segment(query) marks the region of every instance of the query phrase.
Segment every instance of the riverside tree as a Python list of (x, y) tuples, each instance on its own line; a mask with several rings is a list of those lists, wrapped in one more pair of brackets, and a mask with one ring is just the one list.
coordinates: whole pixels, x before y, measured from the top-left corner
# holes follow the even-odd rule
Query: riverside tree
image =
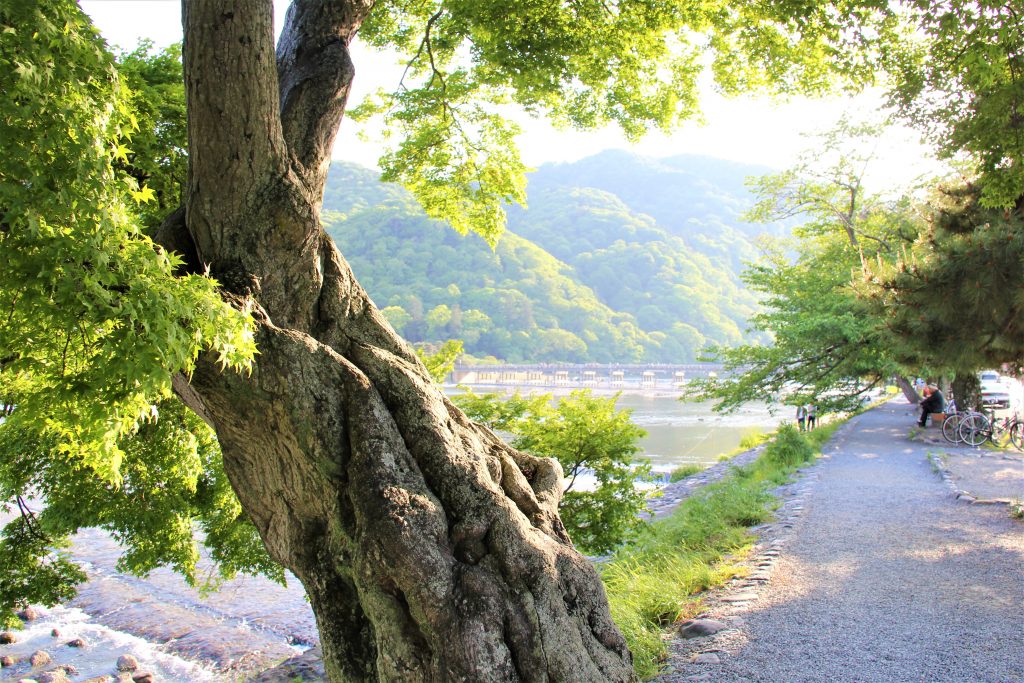
[[(835, 259), (815, 262), (804, 249), (796, 266), (777, 256), (774, 266), (760, 267), (750, 273), (751, 284), (770, 294), (769, 312), (755, 319), (755, 326), (767, 326), (778, 334), (774, 347), (732, 349), (719, 352), (727, 363), (748, 368), (736, 382), (715, 384), (711, 391), (729, 406), (746, 394), (779, 389), (787, 380), (821, 389), (837, 389), (826, 379), (878, 375), (878, 370), (896, 372), (901, 367), (954, 377), (954, 392), (962, 399), (977, 395), (975, 371), (988, 365), (1019, 364), (1024, 351), (1020, 322), (1024, 296), (1021, 274), (1021, 223), (1024, 206), (1024, 152), (1019, 111), (1024, 104), (1024, 33), (1019, 9), (1009, 4), (958, 0), (940, 4), (915, 0), (902, 6), (919, 29), (894, 48), (885, 61), (894, 81), (889, 98), (898, 115), (922, 131), (943, 158), (956, 161), (964, 176), (935, 188), (929, 201), (916, 207), (909, 222), (892, 213), (893, 225), (914, 223), (910, 230), (900, 230), (899, 249), (878, 241), (857, 247), (863, 252), (845, 263), (858, 271), (850, 278), (834, 270)], [(802, 183), (800, 192), (789, 193), (784, 175), (766, 185), (779, 205), (805, 209), (809, 189), (822, 198), (816, 183)], [(832, 211), (834, 226), (849, 226), (843, 210)]]
[[(864, 183), (885, 127), (874, 124), (854, 124), (844, 119), (832, 130), (821, 135), (792, 169), (751, 180), (758, 201), (746, 217), (752, 221), (801, 220), (791, 239), (765, 244), (763, 257), (741, 275), (751, 289), (762, 294), (763, 311), (751, 317), (752, 329), (770, 334), (772, 343), (709, 348), (707, 358), (726, 364), (724, 376), (696, 381), (693, 392), (697, 397), (716, 400), (718, 410), (732, 410), (750, 401), (772, 402), (782, 393), (793, 403), (813, 402), (828, 410), (847, 410), (857, 407), (866, 391), (903, 372), (892, 347), (896, 342), (871, 307), (858, 297), (854, 286), (859, 282), (863, 258), (893, 263), (903, 249), (914, 242), (923, 225), (911, 201), (904, 197), (887, 197), (866, 190)], [(901, 382), (911, 392), (910, 382)]]
[[(920, 18), (922, 31), (899, 52), (898, 85), (891, 98), (905, 117), (926, 131), (943, 156), (959, 161), (964, 175), (935, 189), (927, 214), (927, 227), (916, 242), (894, 262), (868, 262), (858, 285), (859, 293), (895, 340), (892, 353), (905, 362), (911, 359), (955, 373), (954, 390), (961, 399), (977, 394), (976, 369), (1009, 362), (1019, 368), (1024, 349), (1021, 313), (1024, 309), (1024, 281), (1020, 265), (1024, 254), (1024, 137), (1021, 132), (1024, 103), (1024, 27), (1019, 8), (1012, 4), (957, 1), (943, 4), (941, 11), (923, 13)], [(918, 10), (926, 10), (930, 3), (918, 2)]]
[[(442, 1), (298, 0), (289, 8), (276, 50), (270, 0), (184, 3), (184, 56), (189, 168), (181, 203), (148, 238), (126, 199), (153, 200), (154, 189), (124, 174), (134, 120), (112, 60), (77, 7), (67, 0), (27, 0), (0, 6), (1, 210), (3, 387), (18, 403), (2, 431), (40, 439), (43, 461), (3, 463), (4, 499), (11, 502), (41, 491), (53, 502), (81, 477), (96, 477), (96, 498), (192, 490), (174, 505), (207, 509), (223, 488), (212, 478), (178, 474), (222, 470), (241, 507), (222, 519), (229, 534), (252, 522), (268, 554), (302, 580), (316, 617), (331, 680), (629, 680), (629, 650), (611, 619), (597, 574), (572, 546), (557, 513), (563, 479), (555, 461), (520, 453), (469, 420), (434, 386), (423, 364), (370, 301), (321, 227), (319, 210), (329, 159), (355, 71), (348, 46), (357, 33), (370, 45), (397, 49), (409, 62), (404, 83), (360, 110), (381, 115), (398, 140), (384, 162), (386, 174), (411, 188), (430, 213), (495, 240), (502, 227), (501, 203), (522, 198), (523, 172), (502, 107), (511, 101), (579, 128), (614, 122), (634, 138), (653, 126), (666, 128), (696, 111), (696, 82), (706, 58), (724, 91), (765, 85), (791, 91), (821, 91), (838, 75), (855, 86), (871, 79), (876, 52), (862, 47), (896, 39), (898, 19), (885, 2), (721, 4), (646, 0), (509, 3)], [(142, 432), (171, 393), (217, 433), (218, 457), (192, 438), (156, 440), (181, 454), (134, 481), (124, 463), (136, 461), (122, 441)], [(128, 543), (145, 544), (188, 526), (188, 517), (168, 513), (153, 533), (121, 535)], [(47, 526), (23, 505), (17, 525), (26, 539), (46, 538)], [(26, 543), (23, 566), (36, 560), (45, 543)], [(129, 517), (79, 519), (114, 528)], [(72, 578), (55, 566), (55, 583)]]

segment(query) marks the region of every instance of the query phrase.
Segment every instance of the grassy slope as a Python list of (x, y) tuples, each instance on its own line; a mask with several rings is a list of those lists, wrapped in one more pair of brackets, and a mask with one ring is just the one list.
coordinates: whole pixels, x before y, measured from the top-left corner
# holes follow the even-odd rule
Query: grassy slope
[(670, 517), (654, 523), (635, 541), (619, 550), (600, 570), (607, 590), (613, 617), (624, 633), (634, 656), (634, 666), (638, 677), (646, 679), (656, 674), (666, 653), (665, 631), (669, 626), (700, 611), (700, 592), (722, 585), (743, 570), (736, 562), (750, 552), (754, 539), (747, 529), (771, 518), (777, 503), (770, 490), (789, 480), (796, 468), (813, 460), (840, 423), (835, 422), (808, 433), (799, 433), (792, 425), (783, 425), (760, 458), (747, 466), (737, 468), (723, 480), (708, 486), (682, 503)]

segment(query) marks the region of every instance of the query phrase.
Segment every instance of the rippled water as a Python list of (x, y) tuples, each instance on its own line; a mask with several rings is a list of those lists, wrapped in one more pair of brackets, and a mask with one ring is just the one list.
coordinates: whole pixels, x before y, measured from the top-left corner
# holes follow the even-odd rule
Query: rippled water
[[(88, 529), (76, 538), (73, 555), (86, 566), (90, 579), (70, 605), (49, 610), (45, 618), (31, 623), (15, 646), (0, 646), (0, 654), (27, 655), (40, 648), (50, 652), (56, 664), (73, 663), (81, 673), (75, 680), (110, 673), (119, 654), (135, 654), (144, 669), (155, 672), (163, 683), (224, 683), (237, 681), (316, 642), (316, 625), (300, 584), (293, 577), (286, 589), (262, 578), (241, 577), (222, 586), (219, 591), (203, 595), (168, 569), (157, 570), (145, 579), (120, 574), (114, 566), (121, 551), (105, 533)], [(721, 453), (734, 449), (746, 433), (773, 430), (779, 419), (760, 408), (729, 416), (715, 415), (708, 406), (682, 403), (671, 396), (621, 395), (618, 407), (632, 409), (634, 422), (649, 432), (641, 445), (657, 471), (665, 472), (684, 462), (714, 462)], [(0, 670), (0, 681), (15, 681), (25, 676), (23, 668)], [(91, 645), (81, 652), (63, 644), (74, 637), (84, 637)], [(56, 640), (49, 634), (54, 627), (62, 633)]]
[[(27, 624), (25, 629), (17, 633), (17, 643), (1, 646), (5, 655), (11, 655), (20, 660), (27, 660), (35, 651), (43, 650), (52, 657), (52, 663), (39, 669), (48, 669), (64, 664), (74, 665), (78, 672), (72, 680), (80, 680), (102, 675), (115, 675), (117, 658), (123, 654), (133, 655), (141, 663), (140, 670), (154, 673), (156, 680), (196, 683), (219, 682), (228, 679), (204, 666), (166, 652), (161, 648), (141, 638), (110, 628), (80, 609), (59, 606), (46, 611), (43, 617)], [(30, 676), (33, 672), (27, 662), (1, 671), (0, 681), (16, 681)], [(71, 639), (83, 638), (88, 645), (83, 648), (73, 648), (66, 645)], [(53, 628), (59, 630), (59, 636), (52, 635)]]

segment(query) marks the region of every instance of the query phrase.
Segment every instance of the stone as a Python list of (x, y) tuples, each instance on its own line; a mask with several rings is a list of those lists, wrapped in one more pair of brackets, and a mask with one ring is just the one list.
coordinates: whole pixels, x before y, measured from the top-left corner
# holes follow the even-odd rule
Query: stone
[(717, 654), (710, 652), (704, 652), (696, 655), (692, 660), (693, 663), (698, 664), (720, 664), (720, 659)]
[(39, 674), (36, 678), (37, 683), (70, 683), (70, 679), (65, 675), (64, 671), (60, 669), (56, 669), (56, 670)]
[(67, 642), (66, 645), (73, 648), (85, 648), (89, 645), (86, 640), (82, 638), (76, 638)]
[(125, 671), (129, 672), (136, 671), (139, 665), (137, 660), (132, 654), (122, 654), (117, 660), (116, 667), (118, 671)]
[(14, 644), (17, 640), (15, 634), (6, 630), (5, 632), (0, 633), (0, 644)]
[(37, 620), (41, 615), (39, 611), (32, 607), (29, 606), (24, 609), (18, 612), (17, 615), (22, 620), (27, 622)]
[(682, 638), (689, 638), (706, 637), (728, 628), (725, 623), (712, 619), (697, 619), (684, 622), (679, 628), (679, 633)]
[(755, 600), (758, 598), (757, 594), (752, 592), (738, 592), (733, 594), (725, 596), (721, 599), (725, 602), (735, 603), (736, 602), (745, 602)]
[(766, 572), (755, 572), (747, 577), (750, 581), (757, 582), (764, 582), (769, 581), (771, 577), (770, 573)]
[(61, 635), (61, 633), (58, 629), (54, 628), (51, 632), (51, 636), (54, 638), (59, 638)]
[(83, 681), (80, 683), (110, 683), (115, 680), (112, 676), (106, 675), (102, 675), (90, 678)]
[(52, 659), (50, 655), (46, 651), (38, 650), (30, 656), (30, 662), (32, 667), (38, 667), (45, 666), (51, 663)]
[(56, 668), (64, 671), (67, 676), (76, 676), (79, 674), (79, 670), (74, 665), (70, 664), (63, 664)]
[(14, 657), (7, 655), (0, 657), (0, 667), (7, 667), (14, 666), (17, 660)]
[(132, 676), (132, 680), (136, 683), (155, 683), (155, 675), (150, 672), (140, 672)]
[(708, 673), (703, 673), (697, 675), (689, 676), (684, 680), (688, 681), (692, 681), (696, 682), (703, 681), (707, 681), (711, 680), (711, 675)]

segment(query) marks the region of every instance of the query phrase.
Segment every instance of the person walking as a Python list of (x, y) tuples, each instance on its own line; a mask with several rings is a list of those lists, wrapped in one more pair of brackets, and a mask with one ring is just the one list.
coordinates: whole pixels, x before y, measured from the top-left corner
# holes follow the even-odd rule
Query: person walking
[(802, 404), (797, 406), (796, 418), (798, 423), (799, 431), (806, 431), (807, 408)]
[(807, 414), (807, 423), (808, 429), (814, 429), (816, 425), (816, 405), (812, 403), (807, 406), (806, 412)]

